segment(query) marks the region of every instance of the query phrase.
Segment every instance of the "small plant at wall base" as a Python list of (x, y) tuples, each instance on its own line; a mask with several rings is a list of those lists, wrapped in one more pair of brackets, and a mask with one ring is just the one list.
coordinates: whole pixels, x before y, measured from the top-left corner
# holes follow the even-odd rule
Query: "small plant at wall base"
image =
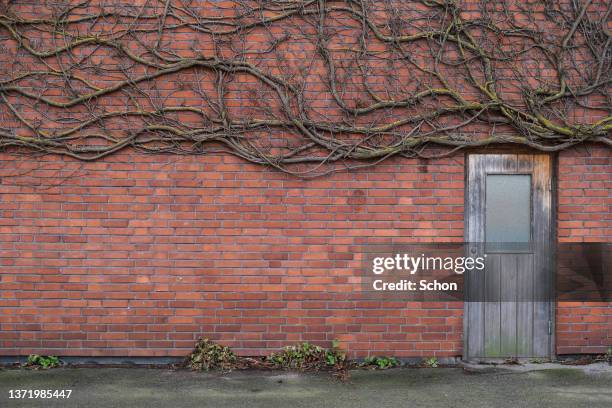
[(329, 349), (327, 349), (305, 342), (300, 344), (292, 346), (288, 346), (280, 352), (269, 355), (266, 360), (274, 364), (277, 368), (307, 370), (318, 370), (326, 367), (331, 368), (335, 367), (339, 368), (343, 367), (346, 361), (346, 357), (344, 353), (339, 350), (336, 343)]
[(325, 352), (326, 359), (326, 363), (331, 366), (346, 366), (347, 362), (346, 355), (340, 347), (338, 340), (332, 340), (332, 347)]
[(360, 367), (369, 368), (373, 368), (384, 369), (396, 367), (400, 365), (400, 362), (394, 357), (390, 357), (380, 356), (382, 357), (374, 356), (364, 358), (364, 362), (359, 365)]
[(58, 367), (60, 366), (60, 361), (58, 357), (54, 356), (45, 356), (34, 354), (28, 356), (26, 363), (21, 366), (36, 369), (46, 369)]
[(188, 358), (188, 366), (195, 370), (202, 370), (206, 371), (213, 369), (229, 370), (233, 368), (237, 362), (237, 357), (228, 346), (222, 346), (213, 342), (208, 339), (200, 339), (197, 343), (194, 350)]
[(423, 362), (423, 365), (426, 367), (432, 368), (436, 368), (439, 366), (439, 362), (437, 358), (435, 357), (428, 357), (430, 358), (426, 358)]

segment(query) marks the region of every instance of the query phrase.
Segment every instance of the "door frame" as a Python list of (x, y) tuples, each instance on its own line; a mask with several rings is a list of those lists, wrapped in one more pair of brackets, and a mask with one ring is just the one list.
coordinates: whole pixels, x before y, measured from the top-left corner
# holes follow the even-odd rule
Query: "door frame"
[[(507, 155), (518, 154), (545, 155), (549, 157), (550, 163), (550, 219), (549, 232), (551, 243), (552, 271), (556, 270), (557, 264), (556, 247), (558, 240), (558, 219), (557, 215), (558, 211), (558, 155), (553, 153), (523, 149), (510, 146), (488, 149), (471, 149), (467, 150), (464, 156), (464, 241), (469, 242), (469, 224), (469, 175), (470, 157), (474, 155), (498, 155), (503, 154)], [(556, 298), (552, 297), (550, 301), (549, 313), (551, 325), (549, 337), (549, 358), (554, 361), (556, 358), (556, 314), (557, 303)], [(464, 300), (463, 321), (462, 346), (462, 360), (467, 362), (467, 356), (469, 332), (468, 318), (469, 314), (470, 302)], [(555, 274), (553, 274), (552, 280), (553, 290), (555, 283)], [(464, 288), (469, 287), (464, 281)], [(494, 358), (486, 359), (492, 361)]]

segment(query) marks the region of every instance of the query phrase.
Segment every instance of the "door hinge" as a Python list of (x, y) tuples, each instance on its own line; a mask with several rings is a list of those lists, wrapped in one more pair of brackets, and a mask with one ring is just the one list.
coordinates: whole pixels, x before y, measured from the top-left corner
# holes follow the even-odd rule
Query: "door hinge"
[(548, 320), (548, 334), (551, 335), (552, 335), (552, 320)]

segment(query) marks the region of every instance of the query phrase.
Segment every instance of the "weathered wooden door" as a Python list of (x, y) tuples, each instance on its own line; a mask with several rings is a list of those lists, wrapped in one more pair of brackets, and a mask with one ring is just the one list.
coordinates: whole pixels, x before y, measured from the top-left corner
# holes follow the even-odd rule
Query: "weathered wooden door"
[(471, 254), (486, 254), (484, 271), (469, 271), (466, 277), (466, 293), (464, 335), (464, 359), (481, 361), (514, 358), (550, 358), (553, 353), (552, 263), (551, 213), (552, 209), (551, 156), (542, 154), (474, 154), (468, 157), (468, 183), (466, 199), (466, 238), (469, 243), (468, 250)]

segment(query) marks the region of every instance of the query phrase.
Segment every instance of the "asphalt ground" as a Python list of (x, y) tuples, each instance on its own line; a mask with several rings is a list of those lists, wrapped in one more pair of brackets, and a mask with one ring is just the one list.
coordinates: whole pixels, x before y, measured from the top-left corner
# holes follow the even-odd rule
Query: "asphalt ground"
[[(310, 374), (280, 371), (237, 371), (229, 373), (206, 373), (181, 370), (134, 368), (61, 368), (48, 370), (0, 369), (0, 407), (144, 407), (148, 408), (163, 407), (259, 407), (263, 408), (284, 407), (296, 408), (305, 407), (409, 407), (413, 408), (424, 407), (515, 408), (526, 407), (583, 408), (612, 407), (612, 371), (609, 365), (600, 364), (587, 367), (573, 367), (550, 365), (530, 367), (524, 366), (509, 368), (402, 368), (378, 371), (354, 370), (348, 382), (341, 382), (327, 373)], [(44, 390), (73, 390), (69, 399), (10, 398), (9, 390)]]

